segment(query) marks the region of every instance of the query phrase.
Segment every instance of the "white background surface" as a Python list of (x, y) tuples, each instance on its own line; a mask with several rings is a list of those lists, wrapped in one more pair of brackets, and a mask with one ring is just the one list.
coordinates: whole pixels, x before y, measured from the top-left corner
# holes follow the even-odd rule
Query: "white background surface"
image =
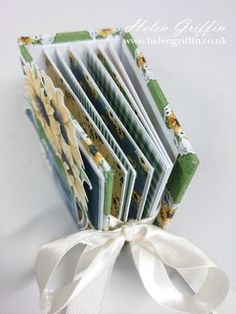
[[(133, 23), (140, 17), (149, 20), (149, 24), (159, 21), (163, 25), (173, 27), (184, 18), (192, 18), (195, 24), (216, 20), (227, 28), (224, 34), (228, 44), (223, 46), (178, 46), (180, 47), (145, 45), (142, 49), (167, 97), (195, 148), (201, 161), (199, 169), (169, 230), (174, 233), (186, 237), (215, 259), (228, 273), (234, 288), (236, 288), (236, 207), (235, 203), (236, 191), (236, 143), (235, 139), (236, 123), (235, 69), (235, 23), (236, 1), (169, 1), (61, 1), (57, 0), (29, 1), (0, 1), (0, 34), (1, 38), (0, 65), (0, 192), (0, 314), (38, 314), (38, 291), (34, 278), (34, 262), (38, 250), (46, 241), (68, 234), (77, 230), (61, 199), (54, 182), (41, 154), (37, 137), (24, 114), (20, 92), (23, 88), (22, 74), (18, 57), (16, 38), (20, 35), (60, 32), (109, 26), (125, 26)], [(172, 313), (157, 306), (149, 297), (142, 286), (126, 248), (118, 259), (105, 300), (103, 314)], [(134, 36), (145, 38), (145, 34), (138, 33)]]

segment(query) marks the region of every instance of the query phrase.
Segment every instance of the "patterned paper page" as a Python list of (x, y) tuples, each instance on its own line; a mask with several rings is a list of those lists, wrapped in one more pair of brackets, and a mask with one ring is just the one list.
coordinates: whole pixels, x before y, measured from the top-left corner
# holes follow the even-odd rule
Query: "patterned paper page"
[(153, 168), (145, 156), (143, 152), (138, 146), (126, 128), (122, 123), (123, 120), (118, 118), (118, 116), (102, 94), (94, 81), (84, 66), (82, 60), (69, 49), (69, 57), (71, 69), (80, 84), (90, 99), (96, 109), (103, 119), (125, 154), (127, 155), (137, 174), (132, 198), (129, 211), (129, 218), (137, 218), (141, 217), (145, 205), (146, 199), (151, 181), (152, 180)]
[(93, 75), (102, 91), (122, 121), (124, 125), (138, 145), (141, 150), (149, 161), (154, 170), (152, 180), (145, 205), (144, 212), (137, 218), (145, 217), (153, 210), (157, 211), (163, 192), (172, 168), (170, 164), (165, 162), (161, 149), (155, 145), (145, 129), (127, 102), (127, 101), (111, 79), (96, 55), (90, 50), (86, 50), (87, 64), (91, 74)]
[[(135, 178), (135, 172), (134, 170), (110, 134), (100, 117), (94, 112), (90, 110), (89, 114), (81, 104), (82, 103), (88, 107), (93, 108), (89, 105), (89, 101), (86, 96), (81, 94), (79, 90), (74, 88), (76, 95), (74, 93), (71, 88), (65, 80), (66, 76), (62, 68), (63, 76), (59, 71), (55, 64), (50, 57), (48, 53), (45, 54), (46, 59), (47, 71), (55, 82), (55, 84), (61, 87), (65, 94), (66, 99), (66, 103), (73, 115), (86, 132), (91, 138), (96, 145), (96, 146), (110, 164), (114, 172), (114, 179), (112, 197), (112, 204), (111, 211), (112, 215), (122, 220), (123, 211), (128, 209), (129, 203), (129, 198), (127, 194), (132, 189)], [(77, 100), (80, 99), (81, 103)]]

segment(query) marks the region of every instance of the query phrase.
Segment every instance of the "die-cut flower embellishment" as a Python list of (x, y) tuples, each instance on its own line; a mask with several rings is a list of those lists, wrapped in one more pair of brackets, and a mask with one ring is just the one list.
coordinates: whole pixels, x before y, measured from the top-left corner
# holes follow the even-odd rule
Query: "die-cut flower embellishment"
[(77, 141), (75, 136), (74, 125), (71, 119), (70, 113), (64, 103), (64, 96), (63, 92), (59, 89), (54, 87), (52, 80), (44, 73), (42, 73), (42, 80), (50, 100), (50, 105), (53, 110), (53, 119), (55, 127), (52, 130), (56, 136), (60, 138), (60, 142), (61, 148), (66, 154), (70, 158), (74, 158), (69, 160), (71, 164), (74, 160), (77, 164), (83, 164), (82, 159), (78, 147)]
[(40, 76), (39, 76), (36, 68), (33, 64), (31, 65), (24, 66), (25, 79), (25, 83), (26, 93), (29, 99), (34, 111), (35, 115), (46, 133), (50, 142), (59, 149), (59, 143), (57, 138), (53, 138), (54, 133), (50, 131), (53, 130), (53, 126), (51, 126), (51, 123), (54, 124), (52, 118), (51, 118), (54, 112), (53, 108), (50, 105), (50, 101), (43, 87)]
[(82, 183), (85, 181), (91, 186), (83, 168), (83, 163), (78, 146), (73, 122), (69, 111), (65, 105), (63, 92), (59, 89), (55, 87), (51, 79), (43, 72), (38, 71), (38, 70), (34, 64), (27, 64), (24, 68), (26, 87), (26, 93), (32, 106), (36, 119), (41, 125), (55, 153), (60, 159), (63, 165), (67, 180), (74, 193), (77, 202), (81, 204), (84, 209), (87, 209), (87, 197)]

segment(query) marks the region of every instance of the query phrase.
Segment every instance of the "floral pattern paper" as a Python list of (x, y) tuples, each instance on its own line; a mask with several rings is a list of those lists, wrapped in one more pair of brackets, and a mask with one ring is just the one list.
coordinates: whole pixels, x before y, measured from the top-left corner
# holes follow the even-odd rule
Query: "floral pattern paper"
[(122, 209), (122, 201), (125, 187), (127, 183), (127, 174), (126, 170), (123, 165), (118, 158), (114, 160), (114, 157), (110, 150), (109, 151), (106, 144), (105, 146), (104, 138), (102, 138), (100, 133), (97, 128), (93, 125), (89, 116), (82, 108), (74, 97), (71, 92), (67, 87), (64, 78), (61, 77), (47, 56), (45, 54), (46, 62), (47, 72), (53, 80), (55, 85), (61, 88), (65, 95), (66, 101), (66, 105), (80, 125), (85, 131), (89, 135), (96, 146), (106, 159), (112, 168), (114, 172), (114, 177), (112, 195), (112, 203), (110, 211), (114, 217), (121, 218), (122, 212), (120, 209)]
[(48, 140), (52, 146), (56, 156), (60, 159), (63, 166), (64, 174), (66, 180), (73, 191), (75, 197), (78, 205), (83, 210), (87, 210), (87, 199), (83, 184), (85, 180), (90, 185), (89, 179), (88, 179), (84, 170), (83, 163), (75, 135), (75, 131), (69, 110), (66, 107), (64, 103), (64, 95), (62, 91), (54, 86), (50, 78), (43, 72), (38, 70), (36, 66), (32, 63), (24, 66), (26, 93), (29, 100), (32, 106), (33, 111), (37, 121), (43, 129)]

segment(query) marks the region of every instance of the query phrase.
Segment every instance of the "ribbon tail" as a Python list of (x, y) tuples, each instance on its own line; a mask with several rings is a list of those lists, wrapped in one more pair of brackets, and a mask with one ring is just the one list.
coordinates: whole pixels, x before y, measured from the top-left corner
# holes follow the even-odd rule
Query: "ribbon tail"
[(111, 275), (116, 260), (124, 243), (124, 239), (121, 237), (114, 240), (110, 240), (100, 248), (94, 247), (86, 247), (81, 255), (79, 260), (77, 264), (74, 280), (78, 280), (80, 276), (84, 276), (82, 269), (87, 265), (95, 258), (99, 252), (98, 251), (104, 250), (106, 245), (107, 248), (105, 256), (106, 256), (106, 260), (96, 260), (103, 265), (103, 271), (99, 273), (95, 280), (87, 284), (86, 288), (84, 289), (68, 304), (66, 314), (97, 314), (101, 313), (103, 301), (105, 294), (106, 289), (110, 280)]
[(66, 314), (97, 314), (101, 313), (105, 292), (111, 275), (113, 267), (114, 266), (110, 265), (109, 269), (103, 272), (103, 274), (97, 278), (95, 282), (90, 284), (76, 297), (72, 301), (67, 307), (67, 309)]
[[(100, 313), (95, 308), (89, 312), (85, 310), (85, 304), (87, 305), (91, 303), (91, 295), (85, 292), (91, 290), (91, 285), (95, 283), (108, 269), (112, 270), (115, 260), (119, 253), (124, 243), (124, 238), (113, 234), (113, 236), (93, 230), (89, 230), (74, 234), (65, 238), (51, 242), (45, 245), (39, 252), (36, 263), (36, 275), (40, 289), (41, 295), (40, 301), (43, 312), (49, 314), (53, 314), (58, 313), (72, 302), (77, 296), (81, 301), (79, 306), (74, 312), (70, 311), (69, 313), (87, 313), (91, 314)], [(90, 254), (90, 258), (86, 258), (87, 262), (89, 259), (89, 264), (86, 264), (84, 269), (80, 269), (73, 281), (70, 283), (62, 286), (55, 290), (48, 289), (47, 287), (51, 278), (55, 272), (59, 264), (69, 251), (78, 244), (84, 244), (93, 248), (94, 254)], [(81, 260), (85, 262), (85, 256), (88, 257), (87, 252)], [(93, 251), (91, 250), (86, 251), (91, 253)], [(80, 296), (80, 293), (83, 297), (83, 300)]]
[[(210, 313), (218, 307), (224, 300), (228, 292), (229, 284), (227, 275), (200, 250), (188, 241), (180, 237), (174, 236), (158, 228), (148, 225), (145, 237), (137, 242), (131, 243), (131, 249), (134, 260), (142, 281), (147, 291), (157, 303), (170, 309), (180, 311), (186, 313), (203, 314)], [(193, 295), (185, 294), (177, 289), (169, 277), (165, 265), (171, 267), (179, 272), (187, 282), (200, 288)], [(202, 282), (195, 282), (200, 278)]]
[[(207, 271), (205, 269), (205, 271), (201, 269), (197, 269), (195, 270), (191, 270), (191, 274), (189, 271), (187, 272), (183, 270), (177, 270), (180, 274), (192, 289), (196, 293), (200, 288), (207, 275)], [(236, 291), (231, 288), (229, 288), (228, 294), (224, 301), (223, 302), (217, 309), (212, 312), (212, 314), (235, 314), (236, 312)]]
[(100, 234), (92, 230), (88, 230), (83, 232), (75, 233), (67, 237), (62, 238), (48, 243), (43, 246), (40, 250), (37, 256), (36, 263), (36, 277), (41, 294), (44, 291), (56, 268), (60, 262), (61, 262), (65, 255), (79, 243), (83, 244), (91, 238), (95, 237)]

